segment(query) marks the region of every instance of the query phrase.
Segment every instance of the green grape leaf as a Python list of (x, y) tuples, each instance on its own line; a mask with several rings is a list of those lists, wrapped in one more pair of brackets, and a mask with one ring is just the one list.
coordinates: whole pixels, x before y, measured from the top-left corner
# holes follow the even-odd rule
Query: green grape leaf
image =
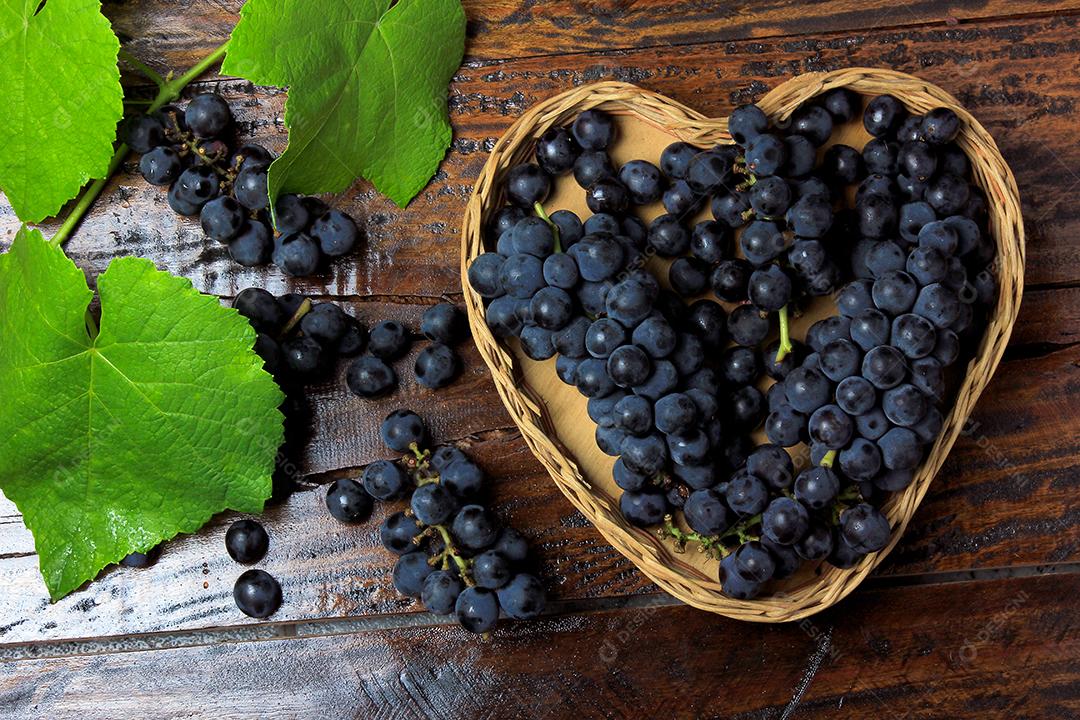
[(24, 226), (0, 262), (0, 381), (4, 394), (0, 417), (6, 435), (0, 446), (0, 489), (19, 509), (34, 537), (44, 581), (53, 599), (60, 598), (130, 552), (142, 552), (179, 533), (195, 532), (215, 513), (228, 509), (259, 513), (270, 494), (276, 452), (283, 439), (282, 393), (252, 348), (256, 335), (241, 315), (193, 289), (189, 281), (155, 269), (147, 259), (117, 258), (97, 280), (102, 315), (98, 332), (86, 309), (93, 296), (81, 271), (58, 249)]
[(284, 120), (289, 129), (289, 146), (270, 168), (268, 182), (272, 200), (282, 193), (338, 192), (346, 188), (360, 175), (402, 207), (428, 183), (445, 154), (452, 136), (447, 107), (448, 83), (459, 66), (464, 52), (465, 15), (459, 0), (259, 0), (247, 0), (231, 39), (223, 71), (262, 84), (289, 87)]
[(91, 178), (105, 177), (112, 154), (117, 125), (123, 113), (123, 95), (117, 63), (119, 44), (108, 20), (101, 14), (100, 0), (0, 0), (0, 97), (4, 98), (4, 117), (0, 125), (0, 186), (20, 219), (33, 223), (56, 214)]

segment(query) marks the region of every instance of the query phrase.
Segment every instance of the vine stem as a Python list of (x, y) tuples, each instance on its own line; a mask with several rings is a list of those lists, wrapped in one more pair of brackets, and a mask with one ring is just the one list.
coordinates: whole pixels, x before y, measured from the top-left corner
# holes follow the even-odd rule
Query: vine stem
[(837, 450), (828, 450), (822, 458), (819, 464), (820, 466), (828, 468), (832, 468), (836, 458), (837, 454)]
[(160, 88), (166, 83), (165, 79), (152, 68), (141, 61), (125, 49), (121, 47), (119, 53), (119, 58), (137, 70), (154, 83)]
[[(151, 114), (178, 97), (185, 87), (190, 84), (223, 58), (228, 48), (227, 40), (181, 76), (165, 81), (154, 71), (124, 51), (122, 58), (145, 74), (147, 70), (154, 75), (147, 75), (160, 86), (154, 101), (147, 107), (146, 114)], [(117, 148), (107, 168), (106, 175), (90, 184), (81, 194), (76, 204), (68, 214), (60, 228), (49, 241), (53, 247), (60, 247), (66, 242), (82, 220), (94, 202), (101, 194), (110, 178), (118, 171), (129, 151), (126, 144), (121, 143)]]

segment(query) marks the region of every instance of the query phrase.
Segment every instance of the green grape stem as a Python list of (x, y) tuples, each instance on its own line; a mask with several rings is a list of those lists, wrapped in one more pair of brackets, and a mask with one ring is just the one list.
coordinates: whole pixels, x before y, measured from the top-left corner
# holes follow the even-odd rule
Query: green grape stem
[(443, 565), (443, 569), (449, 569), (449, 562), (453, 562), (456, 566), (460, 576), (467, 586), (471, 586), (475, 585), (468, 562), (458, 552), (447, 529), (444, 525), (435, 525), (431, 527), (439, 534), (444, 544), (444, 549), (442, 553), (431, 558), (437, 562), (441, 561)]
[(311, 310), (313, 306), (310, 299), (305, 298), (293, 315), (287, 322), (280, 333), (278, 339), (281, 340), (288, 336), (306, 314)]
[(788, 306), (784, 305), (778, 312), (780, 329), (780, 335), (779, 344), (776, 356), (776, 363), (780, 363), (793, 349), (790, 335)]
[(534, 210), (539, 217), (549, 224), (552, 229), (554, 240), (554, 253), (558, 254), (563, 252), (561, 244), (560, 232), (558, 227), (550, 218), (540, 202), (534, 203)]
[[(146, 115), (155, 112), (168, 103), (176, 99), (185, 88), (223, 58), (228, 48), (228, 42), (222, 44), (182, 75), (167, 80), (125, 51), (121, 57), (156, 83), (159, 89), (155, 98), (146, 109)], [(103, 191), (109, 180), (120, 168), (129, 151), (127, 144), (119, 143), (109, 163), (104, 177), (97, 179), (85, 188), (60, 227), (50, 240), (52, 247), (61, 247), (68, 239), (81, 222), (90, 208)]]
[(820, 466), (828, 468), (832, 468), (836, 458), (837, 454), (837, 450), (829, 450), (822, 458), (819, 464)]

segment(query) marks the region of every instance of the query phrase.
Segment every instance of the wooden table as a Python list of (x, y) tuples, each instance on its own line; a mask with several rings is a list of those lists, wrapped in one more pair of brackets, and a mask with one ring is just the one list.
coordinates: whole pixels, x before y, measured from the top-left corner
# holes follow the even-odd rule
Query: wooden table
[[(402, 211), (362, 182), (334, 201), (363, 220), (369, 237), (364, 251), (325, 276), (294, 283), (272, 269), (240, 270), (126, 165), (67, 248), (73, 259), (93, 277), (116, 255), (139, 254), (223, 297), (255, 284), (276, 291), (295, 289), (340, 301), (364, 319), (401, 318), (415, 325), (423, 308), (442, 298), (459, 299), (458, 236), (464, 204), (491, 144), (526, 107), (569, 86), (609, 78), (632, 81), (717, 116), (796, 74), (861, 64), (917, 73), (958, 96), (995, 136), (1018, 178), (1028, 231), (1028, 290), (1008, 355), (903, 540), (881, 569), (848, 600), (799, 624), (763, 626), (734, 622), (681, 606), (660, 592), (609, 546), (555, 489), (513, 428), (474, 349), (466, 352), (467, 372), (457, 384), (434, 395), (411, 384), (390, 400), (366, 404), (347, 393), (340, 378), (312, 389), (313, 435), (302, 463), (308, 486), (265, 514), (273, 545), (263, 566), (282, 581), (286, 603), (271, 622), (253, 622), (235, 610), (230, 589), (239, 569), (222, 550), (223, 531), (234, 517), (220, 517), (197, 535), (172, 541), (152, 570), (110, 569), (86, 588), (50, 605), (38, 572), (31, 538), (11, 504), (0, 499), (0, 716), (7, 718), (515, 718), (519, 717), (958, 718), (1080, 718), (1080, 356), (1080, 19), (1079, 1), (998, 0), (902, 3), (895, 0), (731, 3), (612, 0), (471, 0), (467, 57), (450, 90), (453, 148), (432, 184)], [(390, 583), (391, 558), (376, 539), (377, 520), (356, 529), (335, 523), (323, 509), (321, 485), (386, 455), (377, 438), (377, 420), (402, 405), (428, 416), (438, 437), (468, 447), (496, 483), (496, 507), (532, 538), (552, 600), (549, 616), (536, 622), (503, 624), (489, 643), (479, 641), (396, 595)], [(105, 4), (128, 49), (161, 71), (184, 68), (228, 36), (240, 0), (145, 1)], [(283, 92), (212, 76), (203, 85), (226, 94), (239, 115), (243, 133), (283, 148)], [(9, 244), (18, 222), (6, 207), (0, 213), (0, 244)]]

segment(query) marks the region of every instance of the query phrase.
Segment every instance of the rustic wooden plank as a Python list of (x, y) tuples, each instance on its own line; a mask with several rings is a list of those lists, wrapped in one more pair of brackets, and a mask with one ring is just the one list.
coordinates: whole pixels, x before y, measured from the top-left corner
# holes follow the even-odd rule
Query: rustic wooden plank
[[(901, 576), (976, 568), (1005, 568), (1080, 561), (1080, 516), (1073, 501), (1080, 488), (1080, 420), (1076, 400), (1080, 347), (1070, 347), (1046, 356), (1005, 362), (984, 396), (964, 437), (960, 439), (901, 542), (877, 574)], [(223, 532), (235, 516), (220, 517), (197, 535), (171, 542), (158, 565), (148, 570), (113, 569), (80, 591), (50, 606), (37, 569), (32, 543), (9, 503), (0, 507), (0, 587), (9, 588), (0, 598), (0, 643), (199, 628), (250, 623), (232, 606), (231, 583), (240, 570), (222, 550)], [(655, 592), (655, 588), (626, 560), (613, 550), (559, 493), (530, 453), (490, 391), (474, 393), (477, 415), (492, 421), (460, 435), (443, 429), (441, 437), (459, 440), (493, 479), (495, 508), (533, 540), (539, 573), (554, 599), (573, 600)], [(322, 504), (322, 490), (308, 490), (269, 510), (264, 519), (274, 546), (264, 565), (284, 583), (286, 602), (274, 621), (370, 615), (419, 609), (396, 595), (388, 581), (393, 558), (378, 545), (377, 522), (392, 510), (381, 507), (374, 520), (358, 528), (345, 528), (329, 518)], [(320, 479), (358, 474), (354, 467), (387, 455), (374, 434), (385, 409), (370, 411), (356, 399), (355, 420), (326, 420), (316, 410), (317, 462), (334, 460)], [(443, 405), (444, 418), (453, 418), (460, 401)], [(331, 414), (342, 410), (320, 402)], [(423, 409), (417, 395), (409, 405)]]
[[(848, 31), (926, 24), (951, 26), (980, 19), (1065, 12), (1080, 8), (1076, 0), (1027, 0), (1012, 2), (1001, 0), (955, 0), (946, 5), (930, 0), (911, 2), (829, 0), (810, 3), (793, 0), (770, 0), (747, 5), (733, 2), (688, 3), (671, 1), (637, 2), (630, 0), (544, 0), (463, 0), (468, 22), (466, 58), (473, 61), (555, 55), (572, 52), (686, 44), (762, 37)], [(107, 3), (104, 9), (128, 49), (160, 70), (179, 69), (193, 65), (211, 46), (226, 41), (237, 18), (243, 0), (203, 0), (145, 3), (123, 0)]]
[[(1080, 575), (1069, 575), (862, 591), (834, 608), (797, 624), (763, 626), (726, 620), (682, 606), (650, 607), (622, 611), (580, 612), (527, 623), (507, 623), (486, 643), (451, 627), (400, 627), (339, 635), (8, 662), (0, 666), (0, 706), (12, 720), (35, 717), (97, 719), (153, 715), (160, 718), (287, 718), (320, 716), (420, 718), (601, 717), (864, 718), (1075, 718), (1080, 711), (1080, 636), (1078, 632)], [(191, 667), (214, 673), (212, 700), (204, 683), (192, 680)]]
[[(432, 296), (459, 291), (457, 263), (461, 213), (490, 145), (522, 110), (543, 98), (577, 84), (612, 78), (631, 80), (716, 116), (726, 114), (734, 103), (751, 99), (795, 73), (857, 65), (884, 66), (917, 73), (956, 94), (993, 133), (1018, 177), (1028, 233), (1028, 284), (1077, 285), (1080, 279), (1080, 209), (1070, 201), (1080, 184), (1080, 147), (1068, 141), (1068, 129), (1077, 124), (1079, 86), (1073, 69), (1080, 60), (1076, 16), (1003, 21), (948, 29), (908, 29), (705, 44), (604, 54), (583, 54), (462, 67), (452, 87), (450, 99), (456, 134), (452, 149), (434, 181), (403, 211), (361, 182), (334, 201), (363, 221), (369, 238), (362, 254), (337, 263), (327, 275), (293, 282), (274, 269), (248, 270), (232, 264), (222, 247), (203, 239), (196, 222), (176, 217), (166, 206), (164, 193), (127, 171), (112, 183), (68, 248), (77, 262), (95, 277), (117, 253), (147, 255), (169, 270), (188, 277), (202, 290), (226, 296), (254, 283), (275, 290), (296, 287), (337, 295)], [(260, 138), (279, 151), (284, 145), (283, 93), (258, 89), (245, 82), (229, 81), (219, 85), (236, 109), (243, 135)], [(9, 242), (19, 224), (5, 204), (0, 207), (0, 249)]]

